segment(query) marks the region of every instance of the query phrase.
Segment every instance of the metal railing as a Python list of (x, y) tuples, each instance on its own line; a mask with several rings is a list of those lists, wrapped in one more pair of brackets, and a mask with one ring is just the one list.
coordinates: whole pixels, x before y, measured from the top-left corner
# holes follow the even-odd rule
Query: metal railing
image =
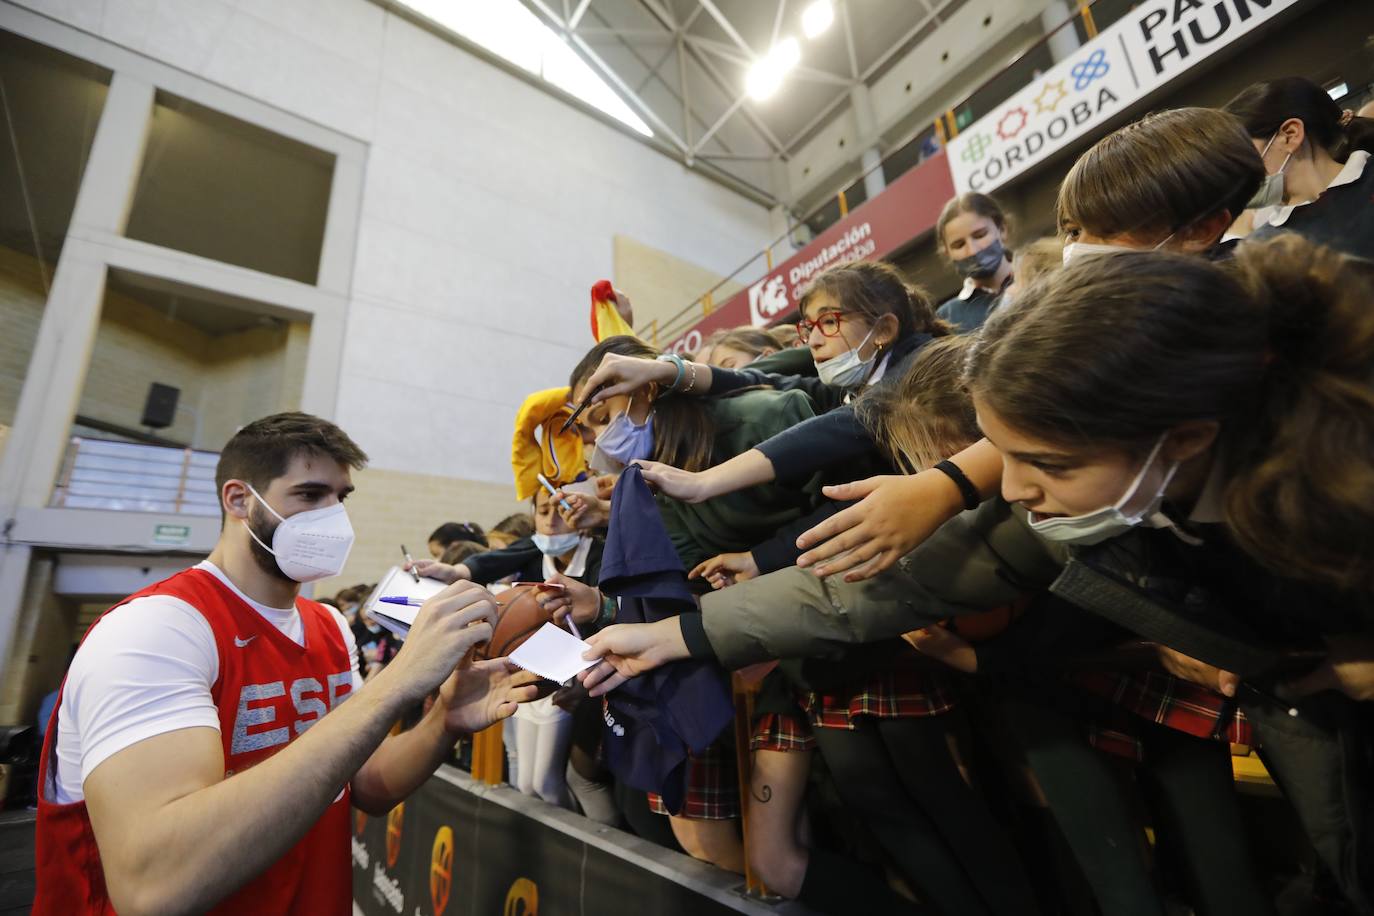
[(1055, 64), (1049, 48), (1052, 39), (1066, 30), (1073, 30), (1078, 43), (1086, 42), (1130, 12), (1136, 0), (1095, 0), (1079, 3), (1076, 12), (1054, 29), (1046, 33), (1003, 69), (991, 76), (959, 102), (902, 141), (876, 164), (788, 227), (787, 231), (677, 312), (664, 319), (656, 319), (637, 329), (638, 335), (656, 345), (671, 341), (714, 310), (717, 299), (726, 300), (720, 291), (730, 285), (744, 287), (772, 271), (777, 247), (788, 242), (778, 261), (793, 255), (792, 234), (804, 224), (814, 237), (847, 216), (848, 212), (867, 200), (864, 178), (880, 169), (887, 184), (925, 161), (963, 128), (986, 115)]
[(51, 507), (115, 510), (213, 516), (219, 513), (219, 501), (214, 479), (219, 453), (72, 436), (66, 451), (59, 480), (50, 503)]

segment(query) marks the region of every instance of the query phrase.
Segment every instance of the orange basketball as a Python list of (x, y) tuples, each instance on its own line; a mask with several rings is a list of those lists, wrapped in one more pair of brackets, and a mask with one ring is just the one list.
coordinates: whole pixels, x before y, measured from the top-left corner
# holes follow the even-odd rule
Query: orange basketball
[(488, 644), (480, 649), (478, 654), (483, 658), (496, 658), (508, 656), (545, 623), (551, 621), (553, 615), (541, 608), (536, 599), (537, 589), (531, 586), (516, 586), (496, 596), (499, 613), (492, 637)]

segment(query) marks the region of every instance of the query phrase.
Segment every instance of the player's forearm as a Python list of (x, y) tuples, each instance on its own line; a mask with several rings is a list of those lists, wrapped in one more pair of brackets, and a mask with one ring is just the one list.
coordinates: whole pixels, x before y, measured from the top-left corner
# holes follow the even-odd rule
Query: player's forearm
[(398, 735), (387, 737), (359, 770), (352, 783), (353, 805), (370, 815), (381, 816), (420, 787), (448, 756), (460, 736), (444, 727), (444, 704), (439, 700), (415, 727)]
[(309, 830), (378, 745), (409, 699), (401, 673), (385, 670), (366, 687), (311, 726), (309, 730), (278, 753), (251, 768), (171, 802), (150, 814), (128, 838), (138, 845), (119, 854), (123, 868), (121, 875), (107, 875), (111, 892), (122, 912), (198, 912), (209, 908), (268, 868)]

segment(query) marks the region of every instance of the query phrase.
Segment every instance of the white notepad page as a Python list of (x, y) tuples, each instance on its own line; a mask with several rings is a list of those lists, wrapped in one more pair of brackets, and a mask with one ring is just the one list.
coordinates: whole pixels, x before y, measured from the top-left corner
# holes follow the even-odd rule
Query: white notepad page
[(581, 655), (590, 648), (588, 644), (553, 624), (547, 622), (509, 656), (511, 662), (526, 670), (559, 684), (565, 684), (570, 681), (580, 672), (594, 666), (597, 662), (583, 659)]
[(407, 597), (425, 601), (444, 590), (448, 585), (437, 580), (421, 577), (417, 583), (414, 576), (399, 567), (392, 567), (382, 578), (378, 586), (365, 602), (365, 608), (380, 623), (399, 637), (404, 638), (421, 608), (382, 602), (381, 597)]

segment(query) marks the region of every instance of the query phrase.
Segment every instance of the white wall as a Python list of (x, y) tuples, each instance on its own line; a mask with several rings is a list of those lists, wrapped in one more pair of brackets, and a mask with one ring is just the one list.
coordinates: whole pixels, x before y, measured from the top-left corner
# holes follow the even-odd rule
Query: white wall
[(366, 0), (18, 0), (22, 5), (370, 144), (336, 419), (360, 442), (378, 468), (504, 483), (510, 481), (509, 444), (514, 413), (525, 393), (564, 382), (570, 368), (592, 343), (587, 323), (589, 285), (613, 274), (613, 235), (623, 234), (724, 275), (768, 242), (768, 212), (595, 119)]

